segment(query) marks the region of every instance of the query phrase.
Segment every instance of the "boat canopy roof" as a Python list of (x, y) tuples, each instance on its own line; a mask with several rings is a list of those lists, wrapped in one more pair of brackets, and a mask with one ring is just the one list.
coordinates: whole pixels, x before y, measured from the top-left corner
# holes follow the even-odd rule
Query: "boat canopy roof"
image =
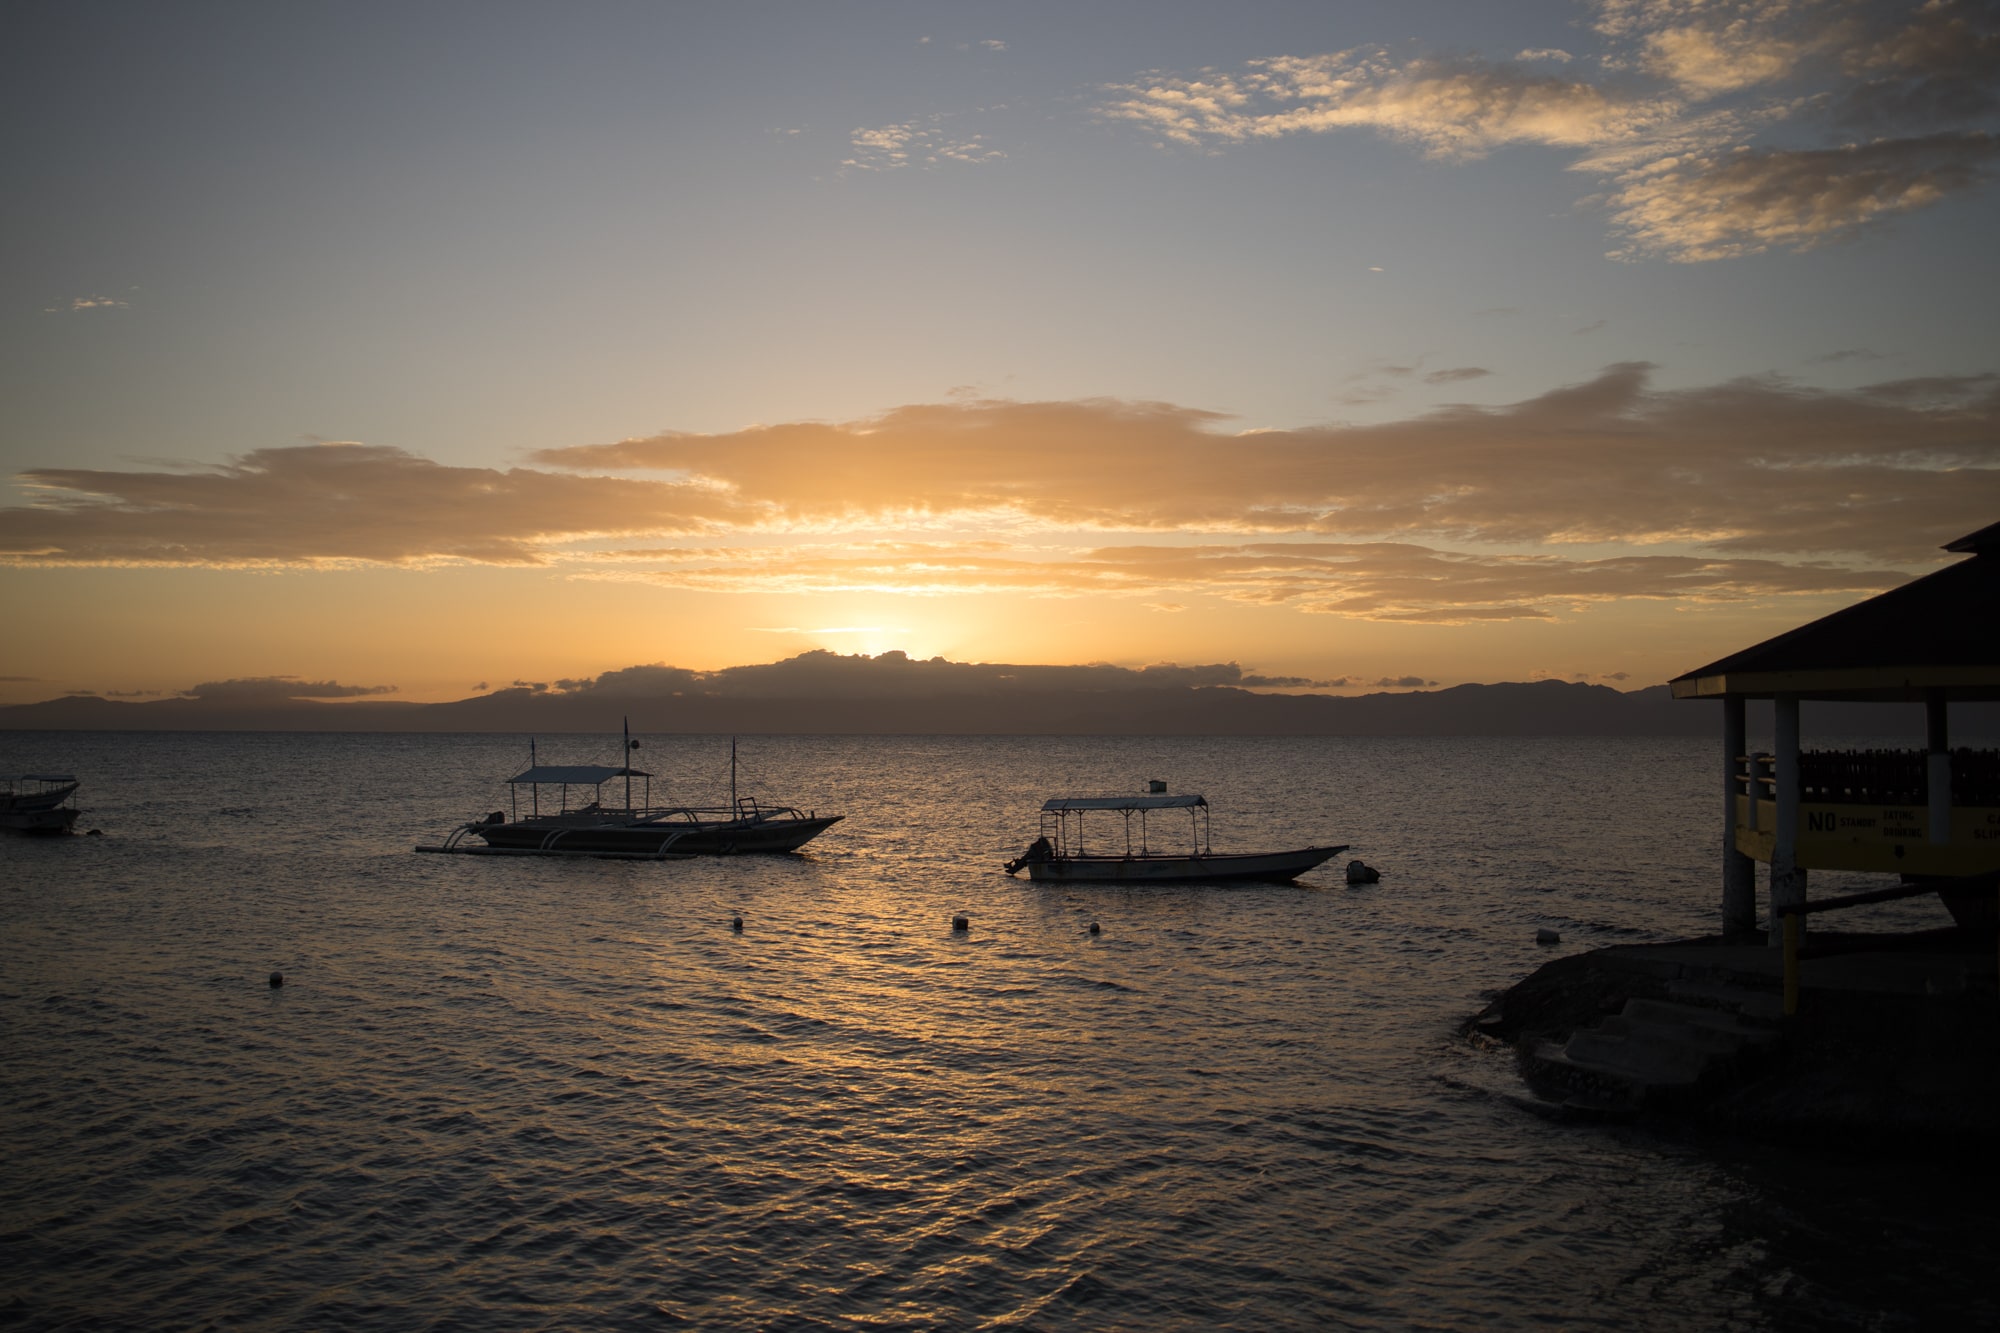
[(631, 776), (650, 778), (651, 774), (643, 770), (595, 765), (537, 765), (508, 780), (509, 785), (535, 784), (596, 785), (615, 777)]
[(1043, 812), (1094, 810), (1148, 810), (1172, 808), (1205, 807), (1207, 803), (1204, 796), (1196, 794), (1182, 795), (1152, 795), (1050, 798), (1042, 807)]

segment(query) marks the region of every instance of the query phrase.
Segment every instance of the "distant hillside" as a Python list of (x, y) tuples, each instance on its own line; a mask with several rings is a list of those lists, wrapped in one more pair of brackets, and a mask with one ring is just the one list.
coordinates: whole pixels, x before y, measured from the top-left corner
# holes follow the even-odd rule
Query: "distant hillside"
[[(1712, 702), (1674, 701), (1665, 685), (1630, 691), (1562, 681), (1481, 684), (1356, 695), (1264, 692), (1346, 685), (1252, 674), (1232, 662), (1192, 665), (1018, 665), (913, 659), (900, 652), (845, 656), (814, 650), (776, 662), (697, 671), (660, 664), (632, 666), (577, 680), (527, 682), (449, 703), (412, 703), (385, 698), (394, 688), (271, 676), (204, 682), (175, 697), (138, 702), (84, 695), (0, 708), (0, 730), (120, 730), (615, 733), (625, 718), (641, 733), (734, 734), (1522, 736), (1718, 735), (1720, 707)], [(1890, 737), (1903, 744), (1922, 744), (1922, 705), (1807, 704), (1803, 723), (1810, 737)], [(2000, 705), (1966, 705), (1953, 708), (1954, 736), (1986, 745), (2000, 735)], [(1752, 736), (1769, 732), (1769, 705), (1751, 710)]]
[(418, 704), (370, 699), (333, 703), (299, 699), (230, 705), (185, 697), (136, 703), (82, 695), (0, 709), (0, 729), (474, 732), (609, 732), (628, 716), (634, 729), (650, 733), (734, 734), (1279, 735), (1707, 735), (1718, 726), (1714, 706), (1672, 701), (1664, 686), (1624, 693), (1602, 686), (1546, 681), (1531, 683), (1472, 684), (1437, 690), (1342, 697), (1318, 694), (1271, 694), (1224, 686), (1164, 686), (922, 694), (915, 697), (768, 697), (703, 693), (627, 694), (588, 689), (561, 692), (511, 689), (448, 703)]

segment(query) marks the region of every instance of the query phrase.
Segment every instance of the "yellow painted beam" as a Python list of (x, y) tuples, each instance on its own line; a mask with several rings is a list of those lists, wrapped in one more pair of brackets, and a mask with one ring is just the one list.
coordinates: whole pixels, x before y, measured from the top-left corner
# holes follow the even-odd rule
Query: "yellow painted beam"
[(1926, 690), (1939, 689), (1956, 692), (1954, 698), (2000, 698), (2000, 665), (1990, 666), (1920, 666), (1802, 670), (1783, 672), (1739, 672), (1681, 679), (1669, 683), (1676, 699), (1716, 698), (1731, 694), (1762, 698), (1780, 694), (1796, 694), (1802, 699), (1847, 699), (1922, 700)]

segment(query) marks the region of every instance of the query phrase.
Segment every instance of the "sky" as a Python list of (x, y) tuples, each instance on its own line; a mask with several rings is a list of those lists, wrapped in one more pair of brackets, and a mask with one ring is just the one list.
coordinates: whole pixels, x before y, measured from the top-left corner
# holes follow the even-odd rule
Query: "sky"
[(8, 205), (0, 221), (0, 704), (81, 692), (164, 698), (223, 682), (293, 682), (301, 696), (440, 699), (657, 663), (701, 671), (822, 651), (1040, 664), (1223, 663), (1330, 692), (1549, 677), (1644, 687), (1937, 567), (1941, 544), (2000, 518), (2000, 5), (1959, 0), (1404, 0), (1400, 3), (657, 3), (137, 4), (23, 0), (0, 56)]

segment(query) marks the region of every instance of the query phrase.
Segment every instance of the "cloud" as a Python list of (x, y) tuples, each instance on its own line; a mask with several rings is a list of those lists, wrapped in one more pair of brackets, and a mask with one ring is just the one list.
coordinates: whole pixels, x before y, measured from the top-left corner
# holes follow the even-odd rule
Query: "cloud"
[(1424, 382), (1430, 384), (1442, 384), (1463, 382), (1492, 375), (1492, 371), (1478, 367), (1458, 367), (1429, 372), (1423, 376)]
[(1988, 377), (1934, 378), (1832, 392), (1765, 378), (1663, 392), (1649, 387), (1650, 366), (1624, 362), (1590, 380), (1503, 407), (1453, 406), (1392, 424), (1220, 434), (1215, 414), (1160, 403), (988, 401), (902, 407), (863, 422), (760, 427), (722, 435), (670, 435), (539, 453), (534, 460), (550, 469), (654, 469), (701, 480), (744, 510), (754, 497), (788, 525), (848, 526), (967, 516), (1053, 529), (1336, 534), (1525, 545), (1595, 542), (1642, 546), (1672, 542), (1754, 553), (1832, 553), (1886, 560), (1927, 560), (1937, 544), (1984, 525), (2000, 505), (2000, 383)]
[(543, 564), (550, 541), (600, 534), (691, 532), (744, 521), (751, 514), (711, 486), (667, 481), (623, 481), (535, 471), (450, 467), (391, 448), (344, 443), (262, 449), (222, 466), (168, 471), (103, 471), (63, 468), (29, 469), (16, 482), (42, 502), (0, 510), (0, 563), (247, 566), (459, 561), (492, 564)]
[(78, 312), (92, 310), (129, 308), (130, 303), (122, 299), (93, 295), (73, 298), (64, 303), (43, 308), (44, 313)]
[(629, 667), (593, 678), (559, 681), (552, 692), (616, 698), (641, 698), (680, 694), (744, 698), (912, 699), (975, 695), (1208, 688), (1292, 688), (1314, 684), (1302, 677), (1263, 677), (1232, 663), (1187, 665), (1164, 663), (1135, 668), (1109, 664), (1033, 666), (954, 662), (941, 657), (914, 659), (901, 651), (845, 656), (820, 649), (777, 662), (699, 672), (663, 665)]
[(1649, 164), (1622, 174), (1609, 204), (1611, 214), (1630, 242), (1613, 257), (1658, 253), (1689, 262), (1737, 257), (1773, 248), (1808, 249), (1887, 217), (1924, 208), (1987, 179), (2000, 152), (2000, 136), (1980, 132), (1951, 133), (1808, 150), (1764, 150), (1740, 147)]
[(1846, 92), (1838, 113), (1845, 123), (1868, 127), (1925, 126), (1970, 120), (1992, 113), (2000, 103), (2000, 29), (1994, 25), (1993, 5), (1975, 0), (1934, 0), (1911, 8), (1903, 25), (1869, 42), (1857, 42), (1845, 55), (1847, 71), (1862, 80)]
[(1383, 677), (1367, 683), (1380, 688), (1421, 688), (1435, 686), (1440, 682), (1415, 675), (1407, 675), (1400, 677)]
[(300, 700), (356, 698), (394, 693), (397, 687), (344, 685), (334, 681), (306, 681), (292, 676), (263, 676), (208, 682), (196, 685), (183, 692), (185, 696), (205, 705), (230, 707), (263, 706)]
[(972, 400), (910, 405), (859, 421), (782, 423), (711, 435), (685, 433), (542, 451), (514, 470), (448, 467), (392, 449), (317, 444), (261, 451), (221, 467), (177, 470), (32, 469), (21, 478), (37, 501), (0, 510), (0, 561), (18, 566), (121, 565), (261, 567), (462, 563), (539, 566), (591, 578), (626, 578), (707, 591), (1122, 595), (1164, 610), (1199, 596), (1413, 624), (1557, 618), (1576, 608), (1626, 596), (1708, 603), (1750, 597), (1873, 593), (1938, 560), (1938, 545), (1989, 524), (2000, 507), (2000, 376), (1921, 377), (1832, 392), (1769, 377), (1672, 390), (1653, 389), (1646, 364), (1611, 365), (1594, 378), (1504, 406), (1455, 405), (1392, 423), (1226, 433), (1217, 414), (1163, 403)]
[(1448, 625), (1510, 620), (1549, 620), (1593, 604), (1639, 598), (1705, 603), (1778, 595), (1876, 592), (1901, 582), (1904, 575), (1827, 564), (1679, 556), (1629, 556), (1587, 560), (1554, 556), (1471, 555), (1407, 543), (1284, 542), (995, 550), (992, 543), (880, 543), (803, 548), (796, 545), (693, 550), (673, 564), (604, 575), (712, 593), (892, 593), (921, 596), (1008, 594), (1056, 597), (1205, 595), (1242, 603), (1383, 622)]
[(978, 165), (1006, 158), (1005, 151), (989, 146), (979, 133), (947, 133), (943, 114), (924, 119), (853, 130), (849, 138), (855, 154), (842, 162), (843, 168), (873, 172), (892, 171), (907, 167), (932, 168), (947, 164)]
[(1530, 73), (1511, 63), (1493, 64), (1474, 59), (1400, 61), (1378, 46), (1325, 55), (1254, 60), (1235, 73), (1211, 71), (1188, 77), (1159, 73), (1113, 88), (1098, 112), (1107, 119), (1134, 124), (1165, 140), (1192, 146), (1239, 143), (1362, 127), (1416, 145), (1437, 160), (1474, 159), (1508, 143), (1586, 147), (1628, 138), (1673, 114), (1672, 102), (1629, 98), (1586, 82)]
[(1602, 41), (1598, 79), (1552, 75), (1527, 66), (1571, 61), (1570, 52), (1523, 50), (1511, 60), (1397, 55), (1382, 47), (1252, 60), (1235, 69), (1152, 73), (1107, 89), (1097, 114), (1170, 143), (1214, 151), (1289, 136), (1361, 129), (1409, 143), (1439, 162), (1467, 161), (1515, 145), (1574, 150), (1573, 169), (1602, 180), (1599, 202), (1620, 237), (1610, 256), (1705, 262), (1777, 248), (1805, 249), (1976, 188), (1989, 179), (2000, 94), (2000, 10), (1988, 0), (1934, 0), (1915, 6), (1876, 0), (1596, 0), (1592, 29)]
[(842, 165), (864, 170), (893, 170), (909, 164), (910, 145), (916, 134), (916, 126), (907, 122), (872, 128), (857, 128), (849, 136), (857, 155), (845, 161)]
[(1792, 0), (1599, 0), (1596, 30), (1607, 36), (1638, 44), (1637, 56), (1614, 55), (1614, 63), (1634, 64), (1691, 95), (1706, 98), (1775, 82), (1789, 76), (1807, 55), (1835, 38), (1837, 24), (1813, 22), (1815, 9), (1831, 18), (1831, 7)]

